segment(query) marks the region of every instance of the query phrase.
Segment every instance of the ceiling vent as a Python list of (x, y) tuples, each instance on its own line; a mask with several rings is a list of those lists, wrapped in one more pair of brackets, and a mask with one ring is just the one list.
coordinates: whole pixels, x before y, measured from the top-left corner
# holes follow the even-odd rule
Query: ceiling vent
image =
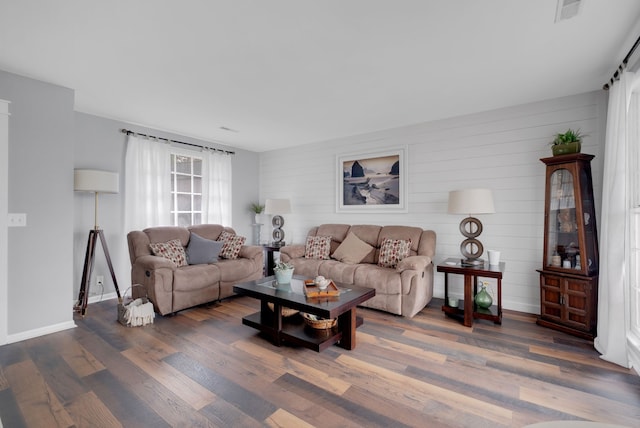
[(582, 4), (582, 0), (558, 0), (555, 22), (557, 22), (575, 17), (580, 12)]

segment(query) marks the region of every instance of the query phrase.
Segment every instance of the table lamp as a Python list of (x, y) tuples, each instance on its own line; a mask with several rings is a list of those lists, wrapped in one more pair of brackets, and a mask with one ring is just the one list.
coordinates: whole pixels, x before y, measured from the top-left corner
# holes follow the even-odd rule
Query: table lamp
[(488, 189), (466, 189), (464, 190), (457, 190), (449, 192), (448, 207), (448, 213), (453, 214), (467, 214), (468, 216), (461, 221), (459, 229), (462, 234), (466, 239), (461, 242), (460, 250), (464, 258), (461, 264), (472, 266), (482, 264), (485, 262), (480, 258), (484, 251), (482, 243), (476, 238), (481, 234), (483, 229), (482, 224), (479, 220), (471, 215), (495, 213), (492, 191)]
[(273, 239), (272, 246), (279, 247), (286, 245), (284, 240), (285, 234), (282, 228), (284, 221), (282, 214), (287, 214), (291, 212), (290, 199), (266, 199), (265, 204), (265, 213), (273, 215), (272, 224), (274, 227), (272, 235)]
[(107, 171), (84, 169), (74, 169), (74, 190), (81, 192), (91, 192), (95, 194), (94, 220), (94, 228), (90, 230), (87, 244), (81, 284), (77, 303), (73, 310), (79, 311), (83, 317), (86, 313), (88, 301), (90, 280), (92, 273), (94, 264), (96, 243), (98, 239), (100, 240), (107, 262), (118, 298), (120, 304), (122, 300), (103, 231), (98, 225), (98, 193), (118, 193), (119, 189), (119, 177), (117, 173)]

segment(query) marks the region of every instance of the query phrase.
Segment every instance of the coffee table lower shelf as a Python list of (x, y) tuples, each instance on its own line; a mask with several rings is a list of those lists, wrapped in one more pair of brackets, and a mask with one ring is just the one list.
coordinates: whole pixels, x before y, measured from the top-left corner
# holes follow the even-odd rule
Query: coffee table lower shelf
[[(298, 345), (319, 352), (339, 342), (342, 338), (342, 333), (337, 325), (330, 329), (314, 329), (307, 325), (299, 314), (288, 317), (283, 317), (280, 331), (274, 326), (276, 323), (276, 318), (272, 312), (257, 312), (242, 318), (242, 323), (258, 330), (272, 341), (275, 345), (279, 346), (284, 342)], [(356, 328), (363, 324), (363, 320), (361, 316), (356, 316)]]

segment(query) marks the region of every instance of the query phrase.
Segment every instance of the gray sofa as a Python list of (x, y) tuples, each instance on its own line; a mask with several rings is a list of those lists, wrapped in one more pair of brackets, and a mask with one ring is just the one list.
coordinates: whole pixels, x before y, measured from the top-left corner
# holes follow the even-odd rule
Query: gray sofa
[[(416, 227), (332, 224), (325, 224), (312, 228), (307, 236), (331, 236), (330, 251), (331, 259), (319, 259), (305, 258), (306, 245), (291, 245), (280, 248), (281, 260), (293, 264), (296, 274), (313, 278), (320, 275), (340, 283), (375, 288), (376, 296), (361, 305), (408, 317), (412, 317), (424, 308), (433, 298), (433, 282), (434, 270), (432, 261), (435, 254), (436, 232)], [(385, 238), (411, 240), (410, 254), (399, 262), (395, 268), (378, 266), (381, 246)], [(372, 247), (371, 251), (358, 263), (338, 261), (332, 257), (350, 232)]]
[(231, 228), (213, 224), (194, 225), (188, 228), (169, 226), (148, 228), (142, 231), (132, 231), (128, 233), (127, 238), (131, 263), (131, 284), (142, 284), (145, 290), (139, 290), (140, 287), (132, 287), (132, 294), (134, 298), (147, 295), (152, 302), (157, 313), (164, 315), (201, 304), (219, 300), (233, 295), (233, 284), (258, 279), (263, 276), (264, 258), (262, 247), (242, 245), (237, 259), (222, 259), (213, 263), (192, 264), (179, 267), (172, 261), (164, 257), (154, 255), (150, 247), (151, 243), (164, 243), (178, 238), (183, 247), (188, 247), (192, 232), (207, 240), (217, 240), (224, 231), (235, 235), (235, 231)]

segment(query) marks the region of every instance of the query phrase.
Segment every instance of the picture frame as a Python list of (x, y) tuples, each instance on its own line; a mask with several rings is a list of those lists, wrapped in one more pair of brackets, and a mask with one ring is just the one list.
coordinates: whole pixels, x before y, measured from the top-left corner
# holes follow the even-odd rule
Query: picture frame
[(336, 156), (336, 212), (341, 213), (372, 212), (379, 213), (389, 213), (408, 212), (406, 147), (382, 151), (343, 155)]

